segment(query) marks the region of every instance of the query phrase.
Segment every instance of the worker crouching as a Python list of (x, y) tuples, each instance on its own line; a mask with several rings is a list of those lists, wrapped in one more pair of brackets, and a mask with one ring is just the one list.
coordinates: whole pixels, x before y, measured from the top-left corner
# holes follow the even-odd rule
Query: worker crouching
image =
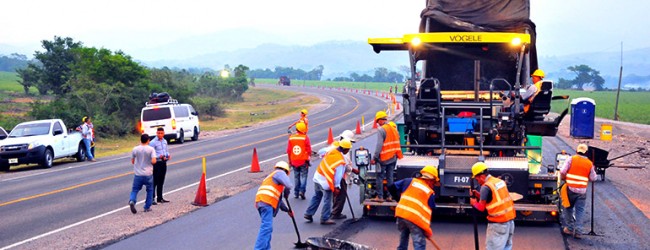
[(414, 250), (422, 250), (426, 249), (426, 239), (432, 237), (432, 231), (430, 225), (432, 211), (435, 207), (435, 193), (433, 189), (434, 185), (439, 185), (438, 171), (436, 167), (427, 165), (420, 172), (422, 177), (416, 178), (407, 178), (396, 182), (392, 185), (388, 187), (394, 197), (400, 197), (399, 202), (395, 210), (395, 215), (397, 218), (397, 226), (400, 232), (400, 242), (397, 250), (404, 250), (408, 249), (408, 244), (409, 234), (412, 238), (413, 246)]
[[(472, 190), (472, 198), (470, 198), (470, 204), (476, 209), (482, 212), (487, 210), (487, 217), (488, 223), (486, 233), (486, 250), (507, 249), (512, 249), (512, 240), (515, 226), (513, 221), (516, 216), (516, 212), (514, 208), (514, 202), (510, 195), (505, 182), (498, 178), (491, 176), (488, 172), (488, 166), (482, 162), (477, 162), (472, 167), (472, 178), (476, 179), (481, 186), (480, 191)], [(479, 197), (478, 202), (476, 197)]]
[(283, 161), (279, 161), (275, 166), (275, 170), (263, 180), (262, 184), (258, 190), (255, 199), (255, 205), (261, 217), (261, 223), (260, 228), (254, 249), (258, 250), (263, 249), (271, 249), (270, 241), (271, 243), (273, 217), (275, 217), (279, 209), (286, 212), (291, 216), (293, 216), (282, 200), (283, 195), (285, 199), (289, 197), (290, 191), (293, 186), (288, 176), (290, 169), (289, 164)]

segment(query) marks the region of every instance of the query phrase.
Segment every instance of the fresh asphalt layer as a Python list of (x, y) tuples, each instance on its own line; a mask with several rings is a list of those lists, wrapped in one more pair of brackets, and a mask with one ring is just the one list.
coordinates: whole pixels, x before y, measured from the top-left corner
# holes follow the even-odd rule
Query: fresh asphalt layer
[[(128, 199), (132, 181), (132, 168), (128, 154), (100, 159), (96, 162), (70, 163), (56, 164), (52, 169), (34, 169), (27, 172), (0, 174), (0, 212), (3, 216), (0, 226), (0, 248), (6, 247), (102, 214), (124, 207)], [(214, 138), (202, 138), (196, 142), (187, 142), (181, 145), (170, 145), (172, 159), (169, 163), (165, 186), (165, 190), (173, 190), (195, 182), (201, 171), (201, 157), (207, 158), (207, 179), (249, 165), (253, 148), (257, 149), (260, 161), (285, 154), (288, 122), (282, 122)], [(321, 112), (310, 113), (310, 137), (313, 144), (326, 140), (329, 127), (337, 134), (346, 129), (353, 129), (362, 116), (373, 117), (375, 112), (386, 107), (385, 102), (373, 96), (339, 91), (325, 91), (315, 88), (285, 87), (282, 89), (290, 89), (324, 97), (328, 100), (330, 105)], [(134, 147), (139, 142), (133, 142)]]

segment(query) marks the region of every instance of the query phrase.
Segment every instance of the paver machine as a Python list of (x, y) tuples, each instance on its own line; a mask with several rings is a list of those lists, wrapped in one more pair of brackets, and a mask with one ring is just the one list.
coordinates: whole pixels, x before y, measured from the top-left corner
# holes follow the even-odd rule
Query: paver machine
[[(491, 174), (506, 181), (509, 191), (524, 197), (515, 202), (518, 220), (556, 221), (558, 213), (557, 198), (557, 175), (541, 165), (542, 136), (555, 136), (560, 122), (569, 109), (554, 117), (548, 116), (552, 99), (568, 99), (568, 96), (552, 97), (552, 82), (546, 80), (532, 102), (521, 98), (525, 85), (532, 84), (529, 79), (532, 72), (538, 70), (535, 25), (529, 18), (530, 3), (526, 0), (482, 1), (463, 0), (429, 0), (421, 15), (419, 33), (408, 34), (395, 38), (371, 38), (367, 40), (376, 53), (387, 51), (403, 51), (408, 53), (412, 77), (406, 84), (403, 94), (403, 123), (398, 124), (405, 157), (397, 162), (395, 180), (415, 176), (424, 165), (438, 166), (442, 186), (435, 188), (438, 209), (435, 214), (465, 214), (469, 212), (469, 193), (471, 177), (471, 166), (478, 161), (485, 161)], [(361, 201), (364, 206), (364, 214), (371, 216), (392, 216), (397, 202), (374, 202), (370, 200), (374, 195), (375, 166), (361, 167), (364, 184), (361, 189)], [(522, 106), (527, 106), (525, 113)]]

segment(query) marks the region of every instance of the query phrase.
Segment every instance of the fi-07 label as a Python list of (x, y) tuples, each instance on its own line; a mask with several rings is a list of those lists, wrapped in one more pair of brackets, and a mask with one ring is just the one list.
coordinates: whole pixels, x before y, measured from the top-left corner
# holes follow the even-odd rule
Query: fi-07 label
[(453, 179), (453, 183), (458, 184), (468, 184), (470, 180), (470, 177), (468, 176), (453, 176), (452, 181)]

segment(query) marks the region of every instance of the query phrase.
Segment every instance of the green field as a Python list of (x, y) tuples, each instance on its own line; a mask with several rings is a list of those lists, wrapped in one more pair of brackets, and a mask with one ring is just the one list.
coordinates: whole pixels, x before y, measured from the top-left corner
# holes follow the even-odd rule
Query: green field
[[(0, 97), (5, 96), (9, 94), (24, 94), (24, 90), (22, 85), (17, 81), (20, 79), (15, 72), (10, 72), (0, 71)], [(30, 94), (34, 94), (38, 93), (36, 87), (30, 87)]]
[[(622, 91), (620, 94), (618, 111), (620, 120), (635, 123), (650, 124), (650, 92), (632, 92)], [(571, 99), (582, 97), (586, 97), (595, 100), (596, 106), (596, 116), (602, 118), (613, 119), (616, 100), (616, 91), (596, 91), (592, 92), (588, 91), (566, 90), (554, 90), (553, 95), (569, 95)], [(553, 112), (561, 112), (567, 103), (564, 101), (553, 101)]]

